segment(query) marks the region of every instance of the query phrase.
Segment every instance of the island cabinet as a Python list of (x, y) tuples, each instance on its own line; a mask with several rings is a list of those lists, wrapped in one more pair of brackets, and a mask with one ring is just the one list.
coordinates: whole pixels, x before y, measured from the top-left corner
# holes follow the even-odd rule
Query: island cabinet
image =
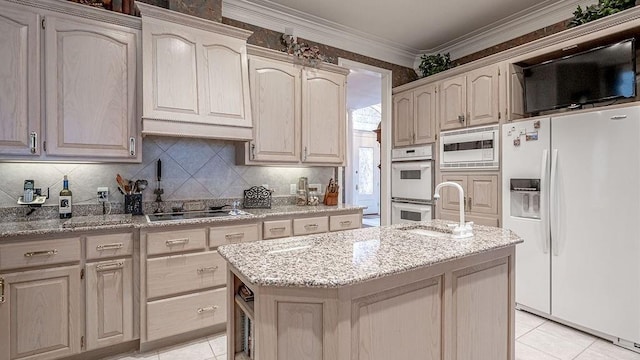
[(398, 93), (393, 96), (393, 148), (410, 145), (416, 145), (432, 143), (436, 141), (436, 132), (438, 97), (438, 84), (426, 84), (414, 90)]
[(500, 87), (501, 65), (493, 65), (471, 71), (460, 76), (443, 80), (440, 85), (440, 109), (439, 107), (440, 130), (448, 130), (479, 125), (498, 123), (502, 115), (500, 109)]
[(136, 2), (142, 14), (143, 110), (143, 134), (151, 134), (239, 140), (250, 140), (252, 136), (252, 122), (249, 91), (246, 40), (252, 32)]
[(459, 210), (462, 205), (465, 215), (465, 221), (472, 221), (478, 224), (492, 226), (499, 226), (500, 213), (499, 210), (500, 199), (499, 188), (499, 174), (494, 172), (478, 173), (456, 173), (450, 172), (441, 174), (441, 182), (454, 182), (460, 184), (464, 191), (463, 204), (460, 205), (458, 192), (454, 189), (450, 187), (441, 188), (441, 199), (437, 204), (439, 212), (438, 218), (446, 220), (459, 221)]
[(239, 164), (253, 165), (339, 166), (345, 164), (346, 140), (346, 76), (348, 70), (334, 65), (323, 63), (316, 68), (302, 66), (295, 63), (294, 58), (284, 53), (252, 46), (248, 46), (249, 58), (249, 73), (254, 124), (253, 138), (248, 144), (238, 144), (237, 159)]
[[(267, 247), (242, 246), (234, 250), (233, 245), (224, 247), (220, 252), (229, 260), (227, 285), (230, 290), (228, 296), (227, 359), (282, 360), (318, 360), (357, 359), (362, 360), (417, 359), (439, 360), (444, 359), (469, 360), (478, 359), (515, 360), (514, 246), (500, 246), (488, 251), (454, 258), (428, 266), (419, 266), (407, 271), (372, 274), (347, 281), (338, 275), (328, 280), (329, 269), (321, 272), (308, 270), (325, 263), (321, 253), (330, 250), (334, 269), (348, 264), (350, 272), (359, 266), (369, 269), (374, 264), (379, 271), (386, 262), (375, 259), (379, 252), (403, 252), (382, 240), (378, 244), (362, 229), (363, 235), (352, 243), (350, 236), (341, 237), (340, 241), (348, 242), (351, 250), (342, 258), (331, 239), (320, 236), (294, 242), (274, 243)], [(252, 265), (239, 259), (268, 256), (272, 259), (261, 262), (259, 272), (249, 269)], [(318, 253), (316, 261), (312, 261), (315, 246), (325, 241), (334, 245)], [(309, 262), (300, 267), (284, 259), (284, 255)], [(245, 286), (253, 292), (253, 299), (246, 300), (239, 294)], [(423, 251), (413, 247), (404, 249), (418, 256)], [(284, 268), (271, 273), (269, 266), (278, 264)], [(432, 239), (424, 238), (415, 245), (429, 243)], [(296, 271), (305, 269), (307, 274), (298, 276)], [(476, 246), (464, 244), (466, 250)], [(403, 241), (414, 241), (405, 235)], [(349, 258), (352, 264), (341, 262)]]
[(0, 58), (0, 94), (0, 154), (14, 159), (49, 160), (87, 160), (105, 162), (141, 162), (139, 129), (137, 125), (138, 105), (137, 83), (138, 67), (137, 57), (140, 33), (140, 21), (124, 15), (106, 12), (77, 4), (48, 0), (33, 2), (9, 2), (0, 0), (2, 11), (0, 18), (0, 43), (4, 45)]

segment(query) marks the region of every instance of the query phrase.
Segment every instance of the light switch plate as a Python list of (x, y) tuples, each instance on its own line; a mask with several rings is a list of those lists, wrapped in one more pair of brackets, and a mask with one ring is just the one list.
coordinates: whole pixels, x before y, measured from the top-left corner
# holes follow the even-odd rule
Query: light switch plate
[(290, 195), (296, 195), (297, 187), (297, 185), (295, 184), (290, 184)]

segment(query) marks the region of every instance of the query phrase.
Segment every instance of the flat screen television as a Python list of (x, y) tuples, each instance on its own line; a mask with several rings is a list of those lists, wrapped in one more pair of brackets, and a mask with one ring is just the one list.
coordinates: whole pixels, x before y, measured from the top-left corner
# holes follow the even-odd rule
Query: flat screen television
[(543, 111), (561, 108), (576, 107), (586, 104), (613, 99), (635, 97), (636, 92), (635, 65), (635, 48), (634, 39), (629, 39), (621, 42), (596, 48), (580, 53), (549, 61), (524, 68), (525, 108), (526, 113), (537, 113)]

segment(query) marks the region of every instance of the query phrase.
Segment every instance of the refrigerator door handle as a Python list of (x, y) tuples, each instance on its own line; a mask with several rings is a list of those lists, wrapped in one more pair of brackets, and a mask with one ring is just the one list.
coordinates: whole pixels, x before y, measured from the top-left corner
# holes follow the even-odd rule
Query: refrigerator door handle
[[(549, 252), (550, 245), (549, 222), (549, 206), (547, 202), (541, 191), (540, 198), (540, 205), (542, 222), (543, 236), (543, 253), (546, 254)], [(541, 185), (540, 187), (543, 192), (548, 188), (548, 150), (544, 149), (542, 154), (541, 169), (540, 180), (541, 178)]]
[(554, 148), (552, 155), (551, 170), (550, 199), (550, 207), (551, 237), (553, 249), (553, 255), (558, 257), (559, 253), (559, 206), (557, 190), (557, 168), (558, 150)]

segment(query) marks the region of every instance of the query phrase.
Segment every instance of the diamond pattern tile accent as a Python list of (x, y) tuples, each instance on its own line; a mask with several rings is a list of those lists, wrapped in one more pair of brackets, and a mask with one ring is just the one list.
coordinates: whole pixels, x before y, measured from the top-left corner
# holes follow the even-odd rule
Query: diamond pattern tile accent
[(110, 201), (115, 202), (124, 202), (124, 197), (118, 192), (115, 178), (118, 173), (130, 180), (144, 179), (148, 181), (148, 188), (143, 193), (143, 201), (155, 201), (153, 190), (157, 187), (156, 176), (156, 161), (160, 158), (163, 163), (163, 177), (162, 186), (165, 191), (162, 197), (164, 201), (225, 197), (243, 197), (243, 190), (255, 185), (268, 184), (274, 191), (274, 196), (289, 195), (289, 184), (297, 183), (299, 177), (304, 176), (308, 177), (311, 183), (326, 184), (333, 175), (333, 168), (307, 168), (244, 166), (235, 164), (236, 147), (241, 143), (228, 141), (148, 136), (143, 138), (142, 151), (142, 164), (123, 163), (101, 164), (55, 163), (0, 163), (0, 173), (3, 177), (0, 187), (0, 207), (15, 207), (17, 199), (22, 193), (24, 179), (34, 179), (37, 187), (45, 189), (49, 186), (51, 196), (46, 205), (56, 206), (58, 194), (62, 187), (62, 176), (68, 174), (75, 204), (89, 204), (96, 203), (96, 191), (98, 186), (108, 186), (110, 190)]

